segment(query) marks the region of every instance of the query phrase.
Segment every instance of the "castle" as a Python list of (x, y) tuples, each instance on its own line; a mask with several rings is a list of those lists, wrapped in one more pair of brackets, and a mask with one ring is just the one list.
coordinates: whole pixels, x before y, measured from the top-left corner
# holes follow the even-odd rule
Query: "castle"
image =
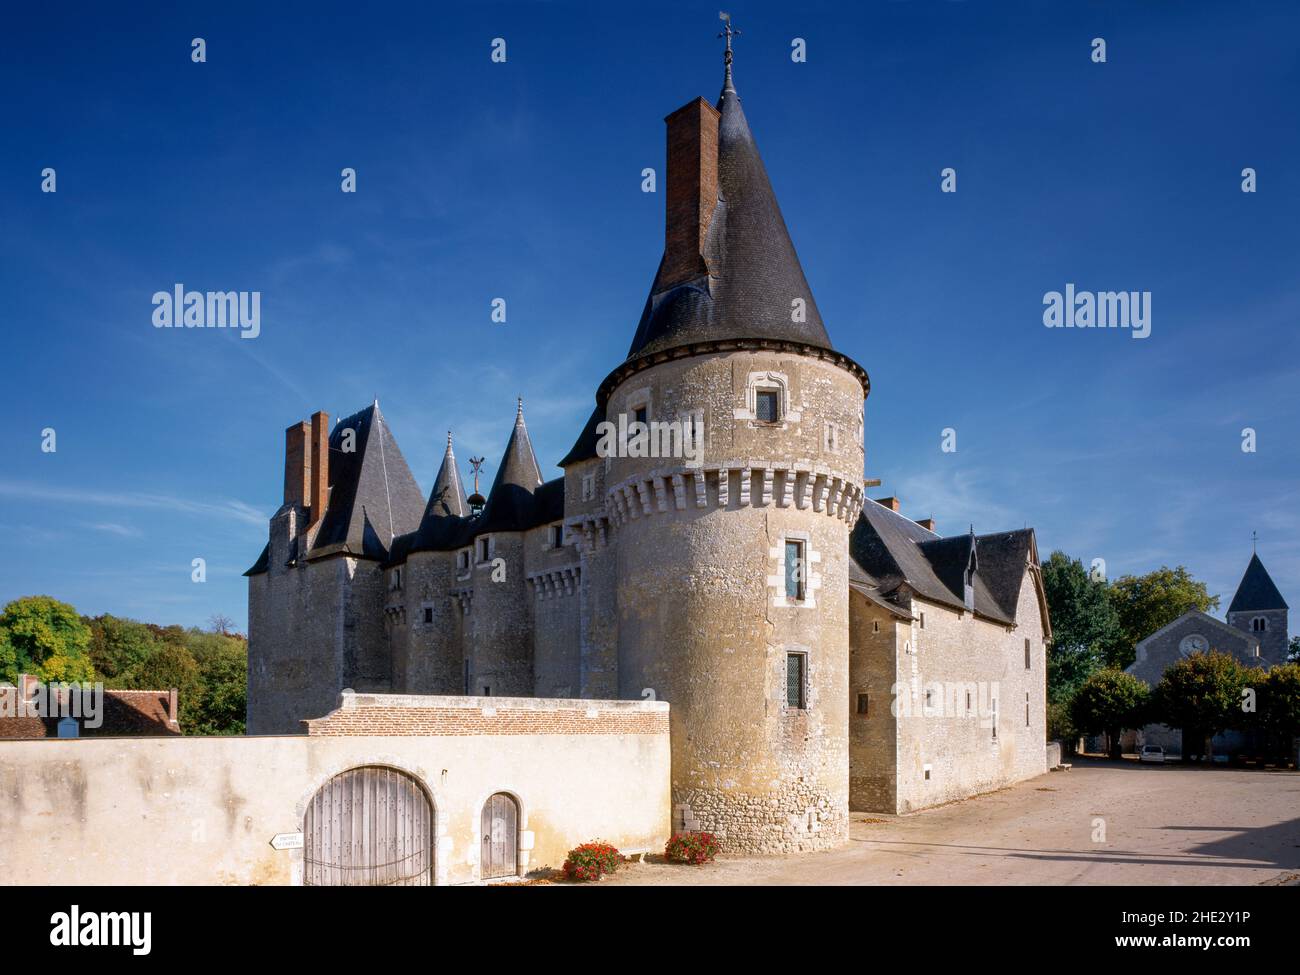
[[(896, 499), (869, 500), (863, 447), (867, 370), (833, 347), (803, 272), (734, 86), (729, 37), (724, 85), (717, 105), (698, 97), (667, 116), (665, 251), (625, 359), (599, 384), (591, 417), (560, 464), (563, 476), (543, 481), (520, 406), (487, 498), (466, 496), (450, 440), (430, 494), (422, 494), (377, 403), (332, 426), (323, 412), (287, 429), (283, 506), (271, 518), (269, 544), (249, 571), (248, 734), (292, 734), (334, 708), (342, 690), (396, 694), (500, 696), (668, 701), (670, 711), (673, 828), (711, 829), (732, 852), (776, 853), (829, 847), (847, 840), (849, 810), (907, 811), (986, 791), (1045, 771), (1045, 646), (1050, 634), (1033, 530), (939, 537), (932, 522), (904, 518)], [(683, 433), (681, 457), (608, 444), (606, 421), (626, 430), (667, 422)]]

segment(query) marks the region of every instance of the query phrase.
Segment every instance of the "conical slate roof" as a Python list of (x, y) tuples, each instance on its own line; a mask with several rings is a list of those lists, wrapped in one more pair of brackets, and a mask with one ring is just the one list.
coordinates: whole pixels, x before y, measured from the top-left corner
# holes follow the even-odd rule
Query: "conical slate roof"
[(497, 531), (519, 531), (535, 525), (535, 494), (542, 481), (538, 464), (527, 431), (520, 402), (513, 430), (483, 510), (473, 526), (474, 535)]
[[(696, 283), (677, 286), (663, 294), (658, 273), (628, 354), (629, 359), (688, 344), (729, 339), (766, 339), (791, 341), (828, 349), (832, 347), (785, 223), (739, 99), (729, 75), (717, 106), (720, 113), (718, 156), (719, 201), (712, 215), (705, 245), (712, 274), (706, 291)], [(792, 301), (803, 298), (806, 312), (802, 322), (792, 321)]]
[(1289, 609), (1257, 554), (1253, 554), (1228, 610), (1229, 613), (1262, 610)]
[(402, 554), (418, 551), (439, 551), (457, 547), (462, 541), (469, 511), (453, 451), (451, 435), (449, 432), (446, 450), (418, 529)]
[(329, 495), (324, 517), (314, 540), (309, 559), (340, 552), (384, 561), (394, 538), (417, 529), (425, 500), (376, 402), (371, 406), (337, 423), (329, 437)]

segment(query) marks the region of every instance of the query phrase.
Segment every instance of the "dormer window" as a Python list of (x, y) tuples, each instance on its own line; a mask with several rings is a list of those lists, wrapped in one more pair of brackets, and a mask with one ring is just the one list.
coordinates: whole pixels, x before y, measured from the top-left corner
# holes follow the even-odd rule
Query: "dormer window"
[(771, 389), (758, 389), (756, 393), (756, 417), (760, 422), (775, 423), (780, 420), (780, 395), (779, 390)]

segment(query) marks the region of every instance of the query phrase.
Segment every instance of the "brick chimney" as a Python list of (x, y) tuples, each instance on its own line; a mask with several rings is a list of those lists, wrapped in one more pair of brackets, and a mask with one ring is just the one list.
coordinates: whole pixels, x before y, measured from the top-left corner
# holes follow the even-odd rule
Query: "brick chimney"
[(169, 690), (168, 705), (168, 716), (171, 723), (178, 723), (178, 688), (172, 688)]
[(703, 253), (705, 239), (718, 196), (718, 138), (720, 113), (703, 98), (697, 97), (665, 118), (667, 129), (667, 177), (664, 263), (659, 281), (660, 290), (696, 278), (708, 272)]
[(899, 499), (894, 496), (884, 498), (876, 499), (877, 503), (895, 512), (899, 512), (901, 507)]
[(323, 411), (318, 411), (311, 416), (310, 447), (310, 496), (309, 501), (310, 513), (308, 529), (315, 527), (321, 521), (328, 499), (329, 433), (328, 414)]
[(935, 531), (936, 523), (933, 518), (927, 518), (925, 519), (919, 519), (915, 521), (919, 526), (929, 531), (933, 532)]
[(310, 426), (307, 422), (299, 422), (286, 429), (284, 495), (284, 504), (307, 508), (309, 503), (310, 493), (310, 463), (309, 448)]

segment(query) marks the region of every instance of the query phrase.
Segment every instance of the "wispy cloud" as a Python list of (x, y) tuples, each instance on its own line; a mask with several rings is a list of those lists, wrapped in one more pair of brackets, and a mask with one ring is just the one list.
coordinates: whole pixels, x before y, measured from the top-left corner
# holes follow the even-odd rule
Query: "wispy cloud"
[(99, 522), (95, 523), (82, 523), (82, 527), (97, 531), (122, 537), (139, 537), (141, 534), (138, 530), (132, 527), (112, 522)]
[(154, 509), (207, 517), (215, 516), (265, 528), (267, 518), (263, 512), (241, 501), (232, 499), (210, 502), (150, 493), (125, 493), (75, 489), (24, 482), (0, 480), (0, 496), (43, 502), (53, 502), (114, 508)]

